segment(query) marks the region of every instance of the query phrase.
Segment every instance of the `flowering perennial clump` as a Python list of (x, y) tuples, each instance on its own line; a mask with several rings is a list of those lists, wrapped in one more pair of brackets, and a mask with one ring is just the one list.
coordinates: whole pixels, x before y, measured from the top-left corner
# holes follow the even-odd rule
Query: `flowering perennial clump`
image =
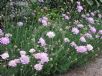
[[(102, 15), (99, 10), (87, 11), (85, 6), (84, 3), (80, 2), (81, 1), (73, 2), (76, 5), (70, 6), (70, 5), (73, 0), (66, 2), (65, 0), (63, 6), (61, 6), (61, 2), (57, 3), (57, 0), (54, 1), (54, 4), (52, 0), (33, 0), (30, 2), (28, 0), (28, 7), (30, 7), (28, 11), (24, 11), (24, 8), (19, 9), (16, 10), (15, 7), (15, 6), (9, 9), (13, 9), (12, 12), (7, 13), (7, 17), (6, 18), (6, 13), (2, 16), (0, 16), (0, 75), (3, 76), (7, 75), (10, 76), (44, 76), (55, 75), (55, 73), (61, 73), (77, 65), (78, 66), (88, 62), (89, 59), (94, 57), (98, 55), (98, 54), (102, 48), (102, 25)], [(23, 11), (23, 15), (21, 14), (22, 12), (18, 12), (21, 10)], [(14, 10), (15, 10), (17, 11), (14, 15)], [(31, 2), (35, 2), (31, 4), (29, 4)], [(64, 6), (67, 4), (68, 2), (68, 6)], [(11, 13), (10, 15), (9, 17), (9, 13)], [(11, 15), (13, 15), (12, 19)], [(18, 8), (21, 6), (17, 7)]]

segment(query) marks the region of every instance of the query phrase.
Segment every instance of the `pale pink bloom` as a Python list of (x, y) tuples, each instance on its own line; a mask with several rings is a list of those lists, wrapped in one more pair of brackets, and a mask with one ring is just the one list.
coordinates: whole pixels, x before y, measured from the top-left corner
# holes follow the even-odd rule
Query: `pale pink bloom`
[(85, 26), (82, 24), (77, 24), (78, 29), (79, 28), (83, 28)]
[(75, 48), (77, 47), (77, 45), (74, 41), (70, 43), (71, 46)]
[(0, 55), (3, 60), (4, 58), (4, 60), (8, 58), (9, 58), (9, 56), (8, 52), (6, 52)]
[(9, 60), (8, 66), (12, 67), (16, 67), (17, 66), (17, 62), (16, 64), (15, 60), (11, 60), (10, 62)]
[(21, 55), (20, 60), (22, 64), (29, 64), (30, 61), (29, 56), (25, 55)]
[(87, 44), (86, 49), (87, 47), (88, 52), (89, 51), (93, 50), (93, 46), (91, 44)]
[(78, 28), (74, 28), (76, 27), (72, 28), (73, 35), (74, 34), (78, 34), (80, 31), (79, 32)]
[(47, 26), (48, 24), (48, 22), (46, 20), (42, 19), (41, 23), (42, 21), (42, 25)]
[(69, 16), (65, 15), (64, 18), (64, 19), (69, 20), (70, 19)]
[(46, 36), (48, 36), (50, 38), (54, 38), (55, 37), (55, 33), (51, 31), (50, 31), (48, 32), (47, 32)]
[(102, 18), (102, 15), (100, 14), (97, 15), (99, 16), (97, 17)]
[(41, 64), (36, 64), (35, 66), (34, 64), (34, 69), (38, 71), (41, 71), (43, 69), (43, 65)]
[(93, 16), (95, 16), (95, 13), (93, 12), (89, 13)]
[(21, 63), (20, 60), (21, 59), (14, 59), (14, 60), (17, 64), (20, 63)]
[(41, 46), (46, 46), (46, 44), (45, 40), (41, 37), (38, 42), (39, 44), (40, 42)]
[(77, 5), (81, 5), (80, 1), (77, 1)]
[(20, 51), (20, 55), (26, 55), (26, 51)]
[(87, 48), (84, 46), (78, 46), (76, 49), (77, 52), (79, 53), (83, 53), (87, 52)]
[(77, 11), (80, 12), (83, 10), (83, 7), (80, 5), (77, 6)]
[(85, 36), (84, 38), (83, 35), (80, 39), (81, 42), (86, 42)]
[(102, 35), (102, 30), (99, 30), (98, 34)]
[(1, 37), (0, 39), (0, 43), (4, 45), (8, 45), (10, 43), (10, 39), (7, 37)]
[(41, 18), (45, 20), (48, 21), (48, 18), (45, 16)]
[(96, 33), (96, 28), (94, 27), (90, 27), (90, 31), (93, 33)]
[(89, 23), (94, 24), (95, 23), (93, 18), (91, 17), (87, 17), (86, 19)]
[(89, 33), (87, 33), (84, 35), (87, 39), (88, 38), (92, 39), (93, 38), (91, 34)]
[(48, 62), (49, 61), (48, 54), (43, 52), (42, 53), (38, 53), (34, 55), (35, 59), (41, 60), (40, 61), (40, 63), (43, 64)]
[(32, 47), (29, 51), (30, 53), (34, 53), (36, 50), (33, 48)]

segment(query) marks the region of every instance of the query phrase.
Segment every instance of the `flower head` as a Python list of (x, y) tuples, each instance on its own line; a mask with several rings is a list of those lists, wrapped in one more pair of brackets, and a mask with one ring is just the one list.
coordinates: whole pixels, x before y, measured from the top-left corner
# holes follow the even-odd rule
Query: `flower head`
[(22, 64), (28, 64), (30, 61), (28, 56), (26, 55), (21, 55), (20, 60)]
[(10, 39), (7, 37), (1, 37), (0, 39), (0, 43), (4, 45), (8, 45), (10, 43)]
[(39, 44), (40, 42), (41, 46), (46, 46), (46, 44), (45, 40), (41, 37), (38, 42)]
[(41, 64), (36, 64), (35, 66), (34, 64), (34, 69), (38, 71), (41, 71), (43, 67), (43, 65)]
[(4, 58), (4, 60), (8, 58), (9, 58), (9, 56), (8, 52), (6, 52), (0, 55), (3, 60)]
[(87, 48), (84, 46), (78, 46), (76, 49), (77, 52), (79, 53), (83, 53), (87, 52)]
[(51, 31), (50, 31), (48, 32), (47, 32), (46, 36), (48, 36), (50, 38), (54, 38), (55, 37), (55, 33)]

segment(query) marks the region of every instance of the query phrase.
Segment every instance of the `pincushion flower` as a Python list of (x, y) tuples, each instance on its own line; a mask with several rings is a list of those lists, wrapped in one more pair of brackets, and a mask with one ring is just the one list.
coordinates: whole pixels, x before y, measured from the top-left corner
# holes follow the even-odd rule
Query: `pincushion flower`
[(45, 40), (41, 37), (38, 42), (39, 44), (40, 42), (41, 46), (46, 46), (46, 44)]
[(21, 55), (20, 60), (22, 64), (29, 64), (30, 61), (29, 56), (25, 55)]
[(42, 70), (43, 66), (43, 65), (39, 63), (40, 64), (35, 64), (34, 67), (35, 70), (40, 71)]
[(0, 55), (3, 60), (4, 58), (4, 60), (8, 58), (9, 58), (9, 56), (8, 52), (6, 52)]
[(82, 24), (77, 24), (78, 29), (79, 28), (83, 28), (85, 26)]
[(84, 9), (83, 8), (81, 5), (77, 5), (77, 11), (80, 12)]
[(72, 29), (73, 34), (78, 34), (80, 31), (79, 32), (78, 28), (74, 27)]
[(96, 28), (94, 27), (90, 27), (91, 34), (92, 33), (96, 33)]
[(44, 26), (47, 26), (48, 24), (48, 18), (45, 16), (41, 18), (40, 17), (38, 21)]
[(24, 51), (20, 51), (20, 55), (26, 55), (26, 52)]
[(93, 46), (91, 44), (87, 44), (86, 49), (87, 47), (88, 52), (89, 51), (93, 50)]
[(78, 46), (76, 49), (77, 52), (79, 53), (83, 53), (87, 52), (87, 48), (84, 46)]
[(86, 41), (85, 37), (81, 36), (83, 37), (80, 37), (80, 41), (82, 42), (86, 42)]
[(91, 17), (87, 17), (86, 19), (90, 24), (94, 24), (95, 23), (93, 18)]
[(17, 66), (17, 62), (16, 64), (15, 60), (11, 60), (10, 62), (9, 60), (8, 66), (12, 67), (16, 67)]
[(73, 47), (76, 48), (77, 46), (77, 44), (73, 41), (69, 44)]
[(99, 30), (98, 34), (102, 35), (102, 30)]
[(50, 31), (48, 32), (47, 32), (46, 36), (48, 36), (50, 38), (54, 38), (55, 37), (55, 33), (51, 31)]
[(48, 54), (43, 52), (41, 53), (34, 54), (35, 59), (41, 60), (39, 62), (42, 64), (47, 63), (49, 61)]
[(1, 37), (0, 39), (0, 43), (4, 45), (8, 45), (10, 43), (10, 39), (7, 37)]
[(92, 35), (90, 33), (87, 33), (84, 35), (86, 38), (93, 39)]

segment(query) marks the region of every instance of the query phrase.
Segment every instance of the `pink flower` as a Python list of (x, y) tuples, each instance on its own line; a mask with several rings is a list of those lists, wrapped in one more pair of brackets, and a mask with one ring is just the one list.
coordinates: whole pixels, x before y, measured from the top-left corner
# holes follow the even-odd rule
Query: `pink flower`
[(98, 34), (102, 35), (102, 30), (99, 30)]
[(77, 47), (77, 45), (74, 41), (70, 43), (71, 46), (75, 48)]
[(73, 35), (74, 34), (78, 34), (80, 31), (79, 32), (78, 28), (74, 28), (76, 27), (72, 28)]
[(41, 71), (43, 67), (43, 65), (41, 64), (36, 64), (35, 66), (34, 64), (34, 69), (38, 71)]
[(2, 59), (6, 60), (5, 59), (9, 58), (9, 56), (8, 52), (6, 52), (0, 55), (2, 58)]
[(46, 46), (46, 44), (45, 40), (41, 37), (38, 42), (39, 44), (40, 42), (41, 46)]
[(88, 38), (92, 39), (93, 38), (91, 34), (89, 33), (87, 33), (84, 35), (87, 39)]
[(44, 26), (47, 26), (48, 24), (48, 22), (46, 20), (42, 19), (42, 21), (41, 21)]
[(91, 17), (87, 17), (86, 19), (89, 23), (94, 24), (94, 19)]
[(24, 55), (21, 55), (20, 60), (22, 64), (29, 64), (30, 61), (28, 56)]
[(4, 37), (0, 38), (0, 43), (4, 45), (8, 45), (10, 43), (10, 39), (7, 37)]
[(90, 27), (90, 31), (93, 33), (96, 33), (96, 28), (94, 27)]
[(38, 53), (34, 55), (35, 59), (41, 60), (40, 61), (40, 63), (43, 64), (48, 62), (49, 61), (48, 54), (43, 52), (42, 53)]
[(83, 53), (87, 52), (87, 48), (84, 46), (78, 46), (76, 49), (77, 52), (79, 53)]
[(11, 60), (10, 62), (9, 60), (8, 66), (12, 67), (16, 67), (17, 66), (17, 62), (16, 64), (15, 60)]
[(83, 8), (81, 5), (77, 5), (77, 11), (80, 12), (84, 9)]
[(48, 32), (47, 32), (46, 36), (48, 36), (50, 38), (54, 38), (55, 37), (55, 33), (51, 31), (50, 31)]

